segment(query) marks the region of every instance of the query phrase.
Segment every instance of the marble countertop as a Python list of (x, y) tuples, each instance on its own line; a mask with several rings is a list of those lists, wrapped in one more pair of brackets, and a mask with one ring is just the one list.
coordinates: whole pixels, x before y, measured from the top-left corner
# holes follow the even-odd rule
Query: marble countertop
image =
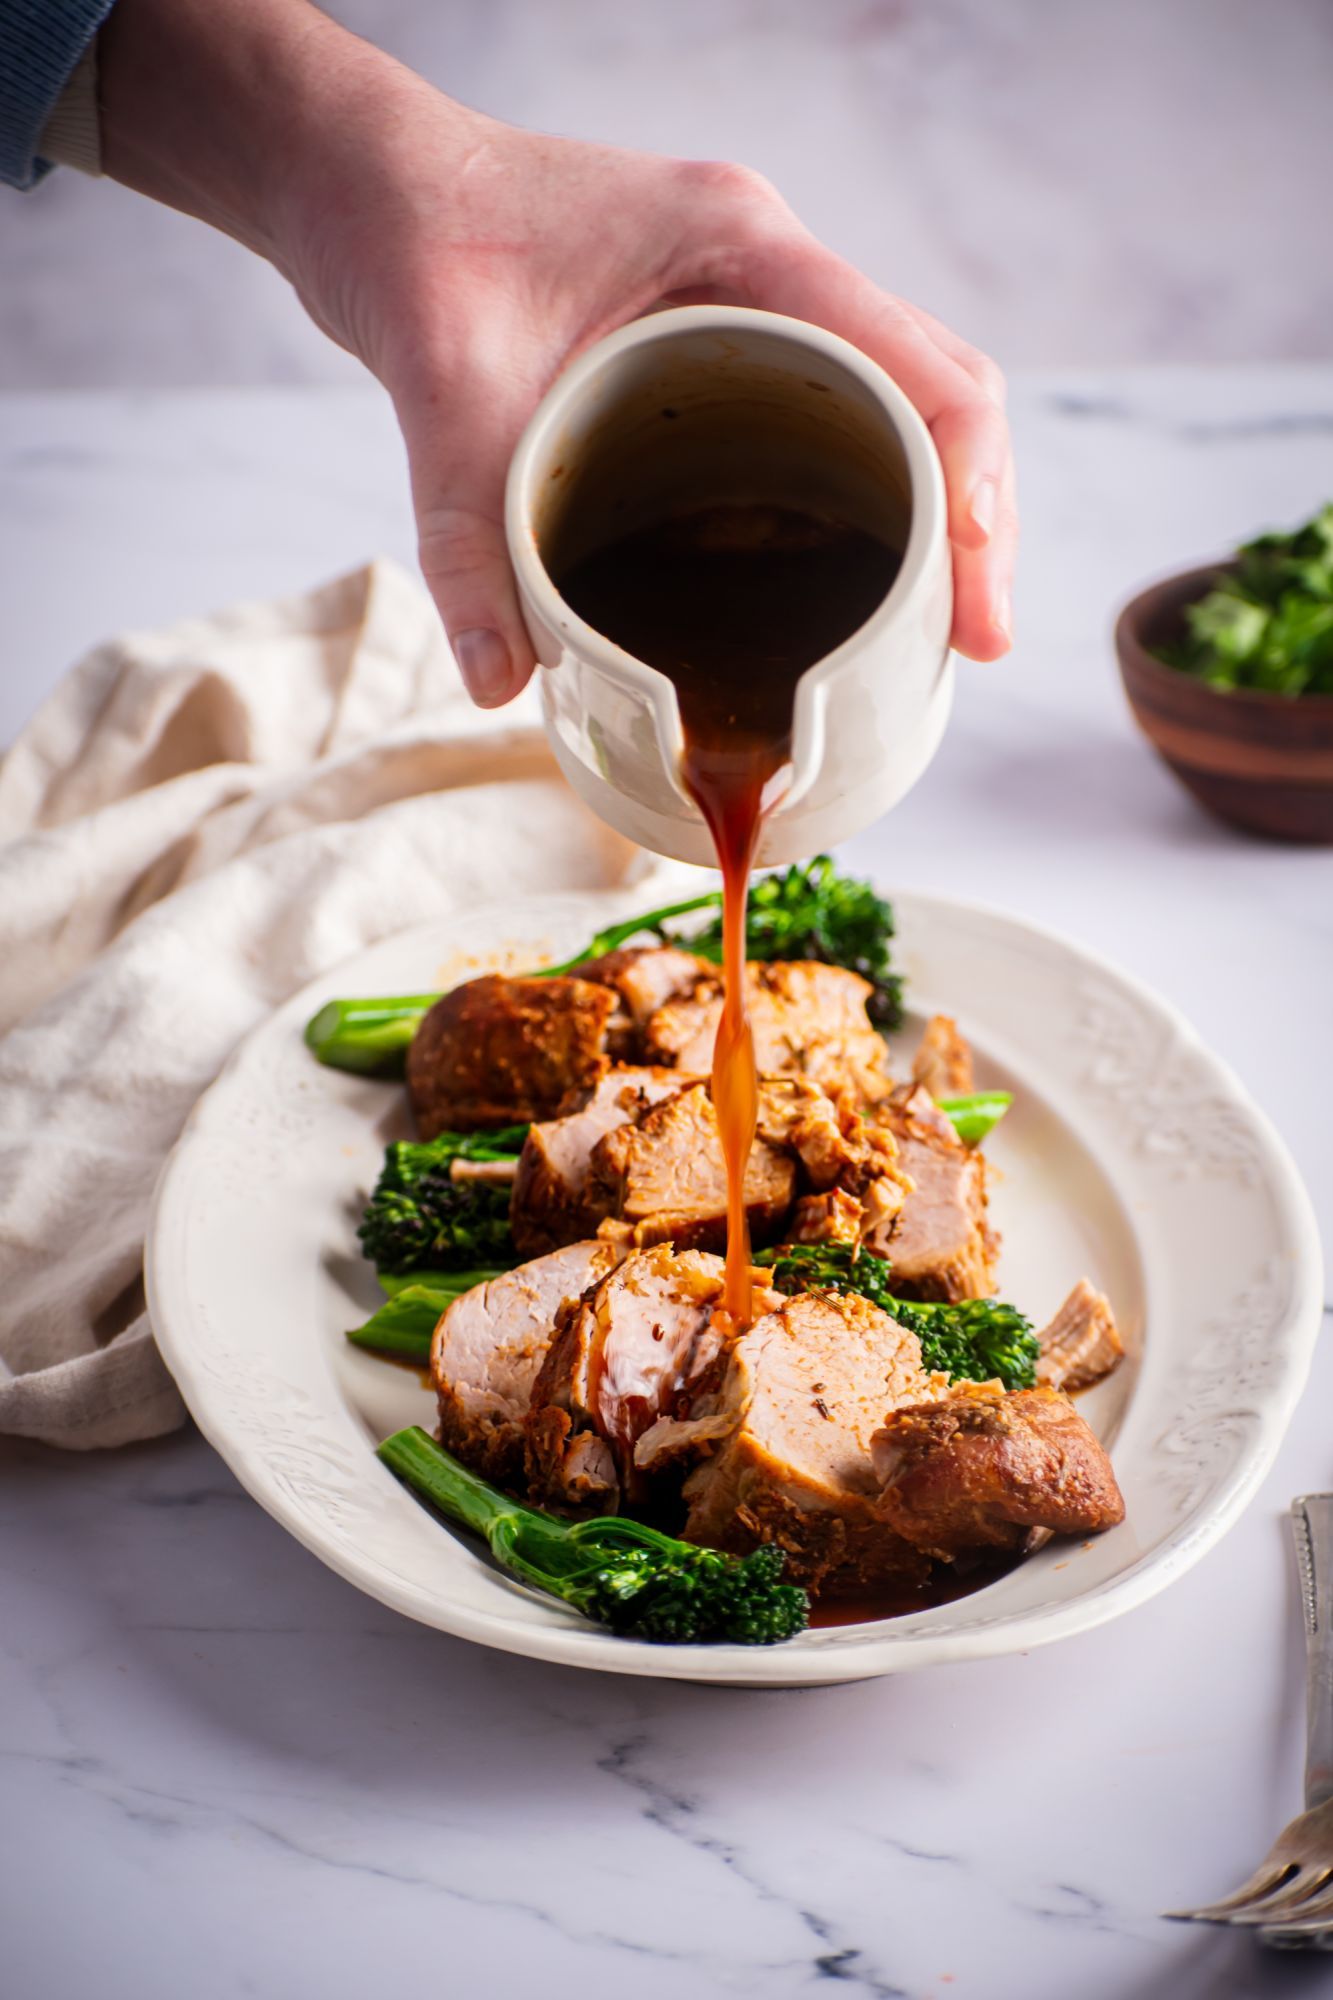
[[(1267, 1958), (1244, 1938), (1165, 1924), (1159, 1909), (1216, 1895), (1245, 1874), (1299, 1800), (1303, 1708), (1298, 1614), (1282, 1514), (1295, 1493), (1333, 1486), (1333, 1361), (1327, 1342), (1275, 1470), (1238, 1528), (1165, 1596), (1106, 1629), (1034, 1654), (832, 1690), (760, 1693), (599, 1678), (495, 1655), (405, 1623), (326, 1571), (251, 1503), (197, 1434), (86, 1459), (13, 1446), (0, 1452), (0, 1981), (6, 2000), (354, 1999), (389, 1989), (559, 2000), (611, 1979), (636, 2000), (815, 1993), (998, 2000), (1212, 2000), (1329, 1990), (1333, 1966)], [(906, 804), (846, 850), (886, 882), (989, 900), (1074, 934), (1159, 987), (1235, 1067), (1287, 1137), (1324, 1219), (1333, 1211), (1326, 1048), (1333, 1021), (1333, 854), (1248, 843), (1205, 819), (1137, 740), (1118, 693), (1109, 630), (1113, 606), (1148, 574), (1214, 551), (1260, 523), (1294, 521), (1329, 493), (1333, 367), (1038, 375), (1013, 387), (1026, 532), (1014, 660), (962, 671), (955, 719), (936, 765)], [(310, 389), (0, 400), (0, 741), (78, 653), (110, 630), (306, 584), (377, 551), (411, 556), (401, 449), (376, 393)]]

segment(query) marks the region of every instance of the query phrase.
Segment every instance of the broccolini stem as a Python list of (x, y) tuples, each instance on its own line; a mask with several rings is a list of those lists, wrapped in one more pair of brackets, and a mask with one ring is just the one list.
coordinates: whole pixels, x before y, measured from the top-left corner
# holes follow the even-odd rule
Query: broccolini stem
[(616, 1631), (656, 1643), (729, 1642), (770, 1645), (805, 1629), (809, 1600), (801, 1588), (778, 1581), (785, 1563), (784, 1551), (769, 1543), (740, 1558), (666, 1536), (628, 1517), (567, 1521), (511, 1500), (465, 1469), (418, 1427), (389, 1437), (377, 1450), (382, 1461), (442, 1514), (483, 1536), (496, 1560), (514, 1576)]
[(322, 1064), (354, 1073), (373, 1075), (401, 1075), (407, 1050), (425, 1013), (441, 997), (437, 994), (371, 999), (343, 999), (330, 1001), (312, 1017), (305, 1028), (305, 1042)]
[(952, 1122), (960, 1140), (970, 1148), (980, 1144), (1003, 1117), (1012, 1104), (1012, 1093), (995, 1091), (938, 1100), (939, 1108)]
[(384, 1271), (377, 1274), (380, 1286), (390, 1300), (408, 1289), (425, 1291), (441, 1299), (441, 1310), (458, 1295), (503, 1274), (508, 1267), (493, 1266), (454, 1271), (425, 1268), (396, 1273)]
[(417, 1425), (390, 1436), (377, 1447), (377, 1457), (440, 1512), (484, 1538), (498, 1562), (533, 1588), (577, 1602), (579, 1580), (605, 1564), (606, 1555), (580, 1548), (580, 1527), (530, 1508), (504, 1494), (467, 1469)]
[(429, 1361), (434, 1330), (445, 1309), (460, 1295), (502, 1273), (492, 1268), (455, 1273), (417, 1274), (424, 1281), (398, 1283), (387, 1300), (367, 1322), (347, 1332), (347, 1339), (353, 1344), (372, 1351), (425, 1365)]
[(388, 1437), (376, 1449), (381, 1461), (440, 1511), (490, 1541), (494, 1533), (515, 1514), (517, 1504), (468, 1470), (448, 1454), (419, 1426), (411, 1426)]
[(575, 972), (579, 966), (617, 949), (642, 933), (651, 932), (660, 935), (664, 924), (671, 919), (706, 908), (718, 908), (721, 902), (720, 891), (708, 891), (695, 897), (613, 925), (597, 933), (587, 945), (571, 958), (561, 964), (542, 968), (529, 976), (542, 978), (568, 975)]

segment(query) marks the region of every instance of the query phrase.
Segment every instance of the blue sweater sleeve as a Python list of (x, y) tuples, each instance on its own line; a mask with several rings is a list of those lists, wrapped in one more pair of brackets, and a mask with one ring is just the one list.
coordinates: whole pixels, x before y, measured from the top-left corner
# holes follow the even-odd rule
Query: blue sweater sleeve
[(0, 181), (22, 190), (33, 186), (49, 166), (36, 153), (45, 124), (88, 45), (109, 12), (114, 0), (0, 0)]

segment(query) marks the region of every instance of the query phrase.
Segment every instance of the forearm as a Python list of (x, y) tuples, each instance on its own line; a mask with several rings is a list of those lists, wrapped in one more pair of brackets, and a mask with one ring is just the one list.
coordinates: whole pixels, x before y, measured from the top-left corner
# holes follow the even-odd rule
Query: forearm
[(302, 0), (119, 0), (101, 33), (99, 57), (104, 172), (154, 199), (202, 219), (285, 267), (290, 209), (318, 174), (321, 156), (372, 88), (378, 96), (397, 65)]
[(949, 498), (955, 574), (955, 644), (978, 658), (995, 658), (1009, 646), (1008, 585), (1014, 547), (1013, 474), (999, 373), (984, 355), (823, 250), (762, 179), (725, 164), (684, 162), (526, 133), (456, 103), (301, 0), (117, 0), (100, 40), (103, 170), (135, 189), (222, 229), (264, 256), (288, 278), (316, 324), (370, 368), (392, 396), (407, 448), (423, 569), (473, 696), (491, 706), (518, 692), (535, 664), (504, 541), (504, 476), (518, 437), (552, 378), (597, 337), (667, 298), (727, 295), (831, 329), (878, 360), (921, 411), (939, 446)]

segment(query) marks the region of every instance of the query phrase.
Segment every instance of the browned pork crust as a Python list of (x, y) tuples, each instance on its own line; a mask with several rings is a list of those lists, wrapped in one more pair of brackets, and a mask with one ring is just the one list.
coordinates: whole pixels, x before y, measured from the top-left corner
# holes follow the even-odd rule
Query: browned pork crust
[(426, 1139), (445, 1129), (473, 1130), (553, 1117), (573, 1091), (590, 1089), (609, 1066), (606, 1044), (609, 1023), (618, 1005), (613, 989), (576, 978), (528, 979), (486, 975), (447, 992), (426, 1014), (407, 1052), (407, 1088), (420, 1133)]

